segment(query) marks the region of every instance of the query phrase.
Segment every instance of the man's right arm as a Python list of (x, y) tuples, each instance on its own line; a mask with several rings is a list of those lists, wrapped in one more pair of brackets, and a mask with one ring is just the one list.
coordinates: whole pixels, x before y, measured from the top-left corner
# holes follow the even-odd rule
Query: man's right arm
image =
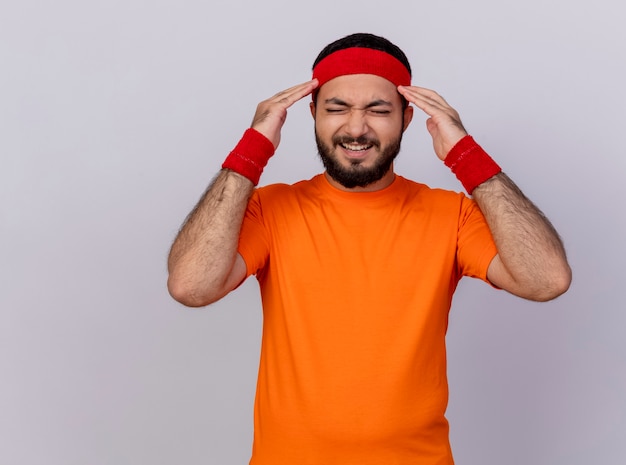
[(252, 131), (248, 131), (226, 160), (221, 171), (188, 217), (173, 243), (168, 260), (168, 289), (173, 298), (187, 306), (194, 307), (205, 306), (218, 300), (239, 285), (246, 275), (246, 264), (237, 251), (239, 236), (248, 201), (268, 158), (279, 145), (281, 130), (287, 115), (287, 109), (296, 102), (312, 92), (317, 86), (317, 80), (313, 79), (278, 93), (258, 105), (251, 127)]
[(186, 220), (171, 248), (168, 261), (168, 289), (173, 298), (187, 306), (198, 307), (207, 305), (218, 300), (240, 284), (246, 273), (246, 264), (237, 252), (239, 233), (249, 198), (254, 188), (252, 181), (233, 171), (225, 169), (220, 172)]

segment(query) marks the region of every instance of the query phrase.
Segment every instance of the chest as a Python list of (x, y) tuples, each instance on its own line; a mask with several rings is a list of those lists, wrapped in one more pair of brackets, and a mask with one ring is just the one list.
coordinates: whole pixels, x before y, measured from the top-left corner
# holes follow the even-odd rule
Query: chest
[(279, 210), (274, 212), (268, 225), (270, 236), (270, 266), (293, 270), (284, 279), (317, 279), (341, 276), (343, 282), (355, 279), (357, 285), (378, 283), (389, 280), (390, 276), (408, 276), (416, 278), (425, 275), (453, 269), (455, 260), (458, 224), (458, 218), (452, 213), (418, 205), (397, 203), (370, 205), (353, 205), (306, 202), (297, 209)]

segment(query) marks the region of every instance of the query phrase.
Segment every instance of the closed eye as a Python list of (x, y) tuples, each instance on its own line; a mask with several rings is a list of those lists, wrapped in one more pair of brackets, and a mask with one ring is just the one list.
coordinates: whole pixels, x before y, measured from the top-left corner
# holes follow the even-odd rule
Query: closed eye
[[(388, 109), (370, 108), (360, 110), (372, 115), (381, 116), (388, 115), (392, 112)], [(344, 114), (350, 111), (352, 111), (348, 108), (326, 108), (325, 111), (331, 114)], [(358, 110), (359, 109), (353, 108), (352, 110)]]

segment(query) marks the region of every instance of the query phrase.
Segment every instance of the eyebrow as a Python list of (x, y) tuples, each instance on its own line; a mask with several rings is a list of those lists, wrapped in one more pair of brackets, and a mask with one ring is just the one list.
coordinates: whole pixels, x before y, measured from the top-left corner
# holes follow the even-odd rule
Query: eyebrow
[[(367, 104), (363, 109), (368, 109), (373, 107), (384, 106), (389, 106), (389, 107), (393, 106), (391, 102), (380, 99), (377, 99)], [(341, 106), (352, 107), (348, 103), (338, 98), (334, 97), (334, 98), (327, 99), (323, 102), (326, 104), (333, 104)]]

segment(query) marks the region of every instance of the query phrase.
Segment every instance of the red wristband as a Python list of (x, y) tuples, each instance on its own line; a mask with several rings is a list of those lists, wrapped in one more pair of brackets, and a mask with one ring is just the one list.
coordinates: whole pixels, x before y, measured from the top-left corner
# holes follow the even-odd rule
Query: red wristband
[(450, 151), (447, 155), (444, 161), (445, 165), (449, 167), (463, 185), (469, 194), (479, 185), (492, 177), (502, 171), (500, 167), (474, 140), (471, 136), (467, 135), (458, 142)]
[(275, 150), (271, 141), (262, 134), (254, 129), (250, 128), (245, 131), (243, 136), (236, 146), (230, 153), (224, 162), (222, 168), (229, 169), (238, 173), (251, 180), (255, 186), (258, 184), (261, 174), (269, 159), (273, 155)]

